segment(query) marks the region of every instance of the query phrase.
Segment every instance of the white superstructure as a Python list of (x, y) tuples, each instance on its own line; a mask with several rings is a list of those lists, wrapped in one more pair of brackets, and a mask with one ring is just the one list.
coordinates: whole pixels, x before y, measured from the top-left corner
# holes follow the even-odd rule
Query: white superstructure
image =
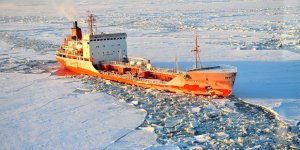
[(87, 35), (83, 36), (82, 42), (83, 46), (83, 57), (85, 58), (89, 58), (94, 60), (94, 63), (104, 62), (113, 61), (122, 61), (127, 60), (127, 41), (126, 43), (127, 34), (125, 33), (116, 33), (112, 34), (105, 34), (91, 35)]

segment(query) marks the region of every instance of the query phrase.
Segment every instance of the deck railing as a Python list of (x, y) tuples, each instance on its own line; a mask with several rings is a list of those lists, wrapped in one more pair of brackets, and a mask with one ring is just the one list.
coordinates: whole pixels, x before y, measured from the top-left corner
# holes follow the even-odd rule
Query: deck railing
[(144, 82), (152, 84), (164, 84), (168, 82), (165, 81), (150, 79), (145, 79), (131, 76), (131, 75), (126, 74), (122, 75), (115, 73), (108, 72), (102, 71), (100, 71), (101, 74), (108, 75), (114, 77), (126, 79), (130, 79), (131, 80)]
[(91, 58), (84, 58), (83, 56), (70, 54), (64, 53), (59, 53), (58, 51), (57, 55), (61, 57), (73, 59), (87, 61), (92, 62), (95, 61)]

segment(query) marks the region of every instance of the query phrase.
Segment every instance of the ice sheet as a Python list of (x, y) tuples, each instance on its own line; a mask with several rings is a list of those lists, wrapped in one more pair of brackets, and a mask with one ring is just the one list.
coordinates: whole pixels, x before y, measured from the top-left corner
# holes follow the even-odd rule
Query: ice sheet
[[(82, 85), (79, 81), (71, 78), (63, 78), (52, 76), (49, 73), (41, 74), (0, 73), (0, 78), (1, 84), (6, 85), (0, 89), (0, 113), (0, 131), (1, 147), (5, 149), (93, 149), (114, 148), (118, 149), (125, 146), (128, 148), (139, 148), (143, 149), (156, 144), (154, 132), (136, 129), (144, 120), (146, 112), (129, 106), (125, 103), (119, 101), (113, 97), (102, 93), (91, 92), (80, 94), (75, 90)], [(131, 145), (123, 145), (124, 140)], [(141, 138), (144, 140), (135, 140)]]
[[(142, 119), (144, 114), (138, 110), (131, 108), (102, 93), (83, 94), (85, 90), (76, 89), (82, 85), (75, 80), (64, 82), (64, 78), (56, 78), (46, 73), (44, 67), (55, 65), (54, 59), (55, 49), (70, 32), (71, 22), (75, 18), (79, 18), (79, 24), (85, 33), (87, 29), (84, 20), (87, 10), (91, 10), (96, 14), (98, 32), (128, 32), (128, 52), (130, 56), (146, 57), (160, 66), (164, 66), (166, 61), (168, 67), (173, 67), (173, 60), (177, 55), (179, 62), (188, 62), (190, 68), (193, 56), (190, 52), (194, 45), (194, 29), (198, 30), (201, 53), (201, 60), (209, 64), (212, 60), (224, 64), (231, 64), (237, 66), (239, 71), (234, 89), (234, 95), (254, 104), (265, 106), (273, 109), (283, 118), (290, 120), (295, 124), (299, 119), (300, 96), (299, 83), (299, 62), (300, 58), (299, 23), (299, 11), (300, 4), (298, 0), (275, 1), (270, 0), (262, 1), (229, 1), (225, 0), (197, 1), (123, 1), (115, 0), (111, 1), (79, 0), (73, 1), (65, 0), (61, 1), (31, 0), (26, 1), (10, 0), (0, 1), (0, 20), (1, 24), (0, 35), (0, 60), (1, 84), (6, 86), (1, 91), (1, 131), (0, 138), (5, 148), (19, 148), (23, 146), (27, 148), (56, 148), (57, 144), (65, 146), (60, 148), (75, 148), (76, 144), (85, 144), (78, 146), (88, 149), (105, 147), (110, 148), (144, 148), (155, 143), (153, 133), (149, 133), (145, 141), (136, 143), (137, 139), (143, 139), (148, 132), (141, 130), (133, 130)], [(125, 109), (125, 117), (129, 118), (130, 126), (116, 126), (116, 128), (107, 125), (106, 130), (94, 125), (100, 124), (95, 119), (82, 124), (79, 122), (92, 116), (108, 124), (114, 121), (104, 119), (100, 112), (94, 112), (88, 108), (102, 108), (114, 118), (122, 112), (113, 112), (104, 106), (120, 111)], [(74, 98), (95, 104), (95, 107), (89, 105), (75, 108), (79, 102)], [(64, 110), (71, 107), (75, 109), (52, 116), (46, 113)], [(97, 146), (97, 141), (103, 137), (108, 136), (109, 140), (104, 140), (101, 147)], [(64, 8), (68, 8), (79, 8), (77, 14)], [(114, 143), (115, 138), (125, 134), (129, 134)], [(103, 134), (91, 134), (100, 130)], [(54, 123), (46, 126), (46, 121)], [(82, 135), (86, 135), (82, 140), (78, 138)], [(72, 115), (80, 113), (78, 118)], [(73, 145), (76, 140), (81, 141)], [(62, 98), (52, 102), (56, 98)], [(70, 118), (64, 118), (63, 114)], [(81, 129), (87, 129), (87, 133)], [(74, 121), (78, 126), (73, 125)], [(45, 112), (40, 110), (45, 108)], [(15, 132), (12, 136), (7, 136)]]

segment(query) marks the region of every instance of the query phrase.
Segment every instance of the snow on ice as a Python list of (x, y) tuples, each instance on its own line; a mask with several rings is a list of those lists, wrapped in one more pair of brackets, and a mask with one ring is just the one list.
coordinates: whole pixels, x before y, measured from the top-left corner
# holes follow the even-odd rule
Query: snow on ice
[[(2, 86), (0, 90), (0, 143), (3, 149), (136, 149), (221, 148), (270, 148), (299, 148), (299, 125), (294, 125), (299, 122), (300, 94), (299, 14), (300, 6), (298, 0), (274, 1), (226, 1), (157, 1), (153, 2), (133, 1), (117, 1), (101, 2), (93, 0), (83, 1), (74, 1), (72, 8), (80, 8), (78, 14), (72, 10), (66, 10), (63, 5), (69, 5), (72, 1), (33, 1), (4, 0), (0, 2), (0, 82)], [(238, 66), (238, 74), (233, 92), (235, 96), (227, 99), (214, 99), (203, 97), (184, 96), (179, 94), (160, 93), (154, 90), (146, 90), (83, 76), (74, 78), (57, 76), (55, 72), (58, 68), (54, 58), (56, 48), (70, 31), (71, 18), (79, 18), (79, 26), (83, 27), (83, 32), (88, 31), (83, 20), (88, 8), (94, 12), (97, 18), (98, 32), (128, 32), (128, 52), (130, 56), (143, 56), (148, 58), (158, 66), (173, 68), (173, 60), (177, 55), (181, 71), (191, 67), (194, 29), (198, 30), (200, 42), (201, 58), (204, 65), (221, 64)]]
[[(75, 91), (78, 86), (82, 86), (80, 82), (71, 78), (57, 77), (49, 73), (37, 74), (29, 74), (1, 73), (1, 81), (6, 85), (1, 88), (0, 94), (1, 106), (0, 138), (1, 140), (0, 144), (2, 148), (9, 149), (100, 149), (113, 147), (117, 149), (121, 147), (136, 148), (141, 149), (146, 148), (150, 145), (155, 145), (154, 134), (145, 130), (135, 130), (143, 121), (146, 114), (144, 110), (134, 108), (127, 105), (106, 94), (98, 93), (93, 93), (79, 94)], [(126, 138), (121, 137), (126, 136)]]

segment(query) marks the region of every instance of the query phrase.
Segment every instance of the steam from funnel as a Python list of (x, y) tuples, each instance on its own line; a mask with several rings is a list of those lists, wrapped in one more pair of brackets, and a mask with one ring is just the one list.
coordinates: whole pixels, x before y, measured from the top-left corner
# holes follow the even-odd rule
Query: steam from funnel
[(53, 0), (55, 9), (56, 9), (59, 14), (60, 15), (66, 18), (70, 21), (78, 20), (79, 17), (79, 13), (75, 3), (70, 0)]

